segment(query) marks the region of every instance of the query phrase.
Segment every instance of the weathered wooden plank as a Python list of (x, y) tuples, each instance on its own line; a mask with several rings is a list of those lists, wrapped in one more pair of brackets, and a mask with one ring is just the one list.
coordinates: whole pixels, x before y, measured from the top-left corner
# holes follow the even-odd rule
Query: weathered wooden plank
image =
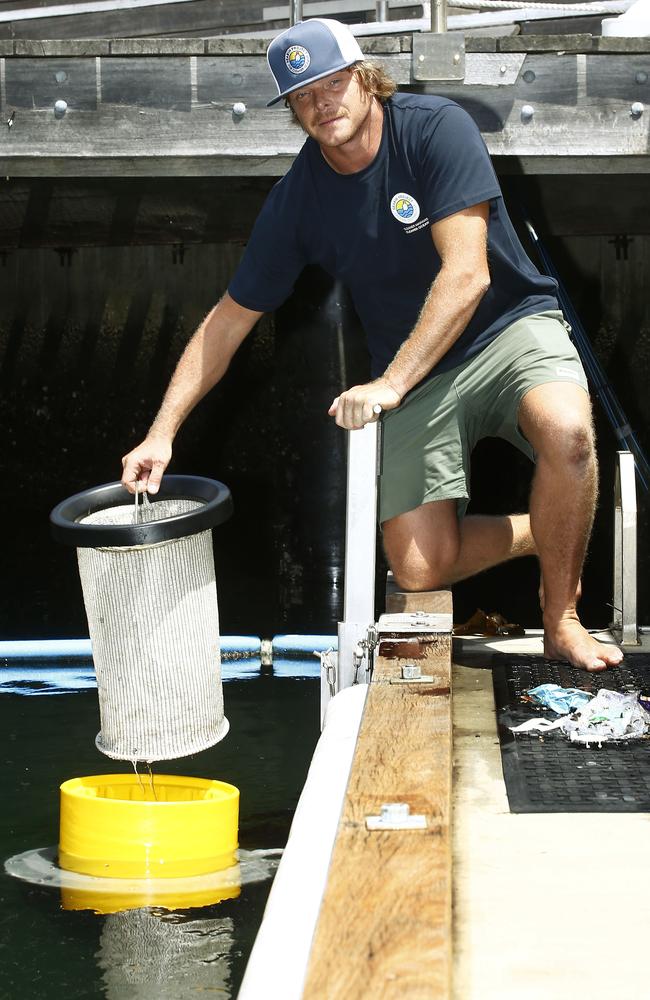
[(102, 103), (181, 112), (190, 112), (192, 102), (190, 57), (166, 56), (140, 58), (136, 60), (126, 57), (112, 56), (101, 60), (101, 81)]
[[(451, 851), (450, 822), (451, 762), (450, 636), (432, 637), (426, 658), (418, 661), (424, 674), (432, 675), (434, 683), (396, 684), (404, 659), (378, 657), (366, 704), (306, 978), (303, 1000), (365, 1000), (372, 996), (388, 1000), (446, 1000), (450, 994), (451, 956)], [(427, 829), (367, 831), (365, 817), (379, 814), (383, 802), (407, 802), (412, 813), (426, 816)], [(420, 594), (420, 608), (428, 597)]]
[(499, 38), (499, 51), (504, 52), (590, 52), (592, 48), (593, 38), (591, 34), (577, 34), (520, 35)]
[(518, 22), (520, 34), (531, 36), (540, 35), (585, 34), (596, 35), (601, 31), (602, 15), (589, 16), (581, 15), (577, 17), (548, 18), (548, 12), (534, 11), (525, 19)]
[(203, 55), (205, 47), (204, 40), (199, 38), (171, 38), (149, 39), (142, 38), (128, 39), (111, 39), (110, 46), (110, 54), (122, 56), (155, 55)]
[(101, 104), (96, 120), (98, 127), (91, 128), (90, 114), (70, 112), (58, 121), (49, 110), (19, 111), (0, 148), (3, 158), (11, 154), (75, 157), (80, 156), (186, 156), (259, 156), (296, 155), (306, 138), (300, 129), (292, 126), (289, 112), (282, 107), (269, 111), (250, 110), (240, 122), (230, 108), (196, 107), (190, 115), (182, 111), (111, 104)]
[(93, 111), (97, 106), (96, 64), (94, 58), (62, 58), (58, 59), (16, 58), (5, 62), (5, 85), (6, 103), (12, 109), (52, 109), (56, 100), (64, 99), (70, 108), (82, 111)]
[(594, 39), (594, 49), (599, 52), (606, 53), (646, 53), (650, 52), (650, 37), (628, 38), (604, 36), (596, 36)]
[(614, 55), (595, 55), (586, 57), (586, 93), (590, 101), (602, 105), (606, 103), (628, 102), (630, 105), (636, 101), (647, 103), (650, 99), (650, 53), (629, 55), (623, 60)]
[(265, 56), (269, 43), (267, 38), (238, 38), (219, 37), (206, 39), (206, 52), (210, 55), (250, 55)]
[(124, 178), (137, 177), (282, 177), (292, 165), (295, 154), (266, 153), (260, 156), (254, 155), (243, 158), (236, 153), (224, 155), (204, 152), (197, 156), (192, 152), (165, 156), (161, 154), (139, 156), (87, 153), (82, 152), (71, 156), (58, 155), (20, 156), (9, 159), (0, 157), (0, 177), (79, 177), (90, 178), (111, 176)]
[[(1, 149), (5, 175), (36, 175), (55, 164), (54, 172), (69, 175), (75, 167), (88, 177), (113, 169), (126, 170), (129, 175), (147, 174), (159, 158), (157, 173), (176, 173), (195, 158), (189, 173), (279, 174), (285, 171), (304, 140), (283, 109), (264, 109), (272, 90), (263, 58), (232, 55), (216, 56), (101, 56), (101, 77), (96, 76), (97, 60), (91, 57), (5, 58), (5, 111), (18, 111)], [(593, 171), (592, 157), (600, 170), (642, 170), (650, 145), (650, 115), (631, 115), (632, 103), (645, 95), (650, 77), (650, 58), (642, 54), (623, 58), (617, 55), (527, 54), (514, 85), (499, 85), (499, 77), (510, 79), (516, 68), (508, 66), (508, 59), (520, 60), (522, 53), (503, 54), (503, 68), (493, 53), (468, 55), (468, 79), (473, 79), (472, 58), (478, 60), (484, 83), (402, 88), (450, 96), (467, 109), (477, 123), (493, 156), (517, 157), (522, 171)], [(410, 56), (403, 53), (379, 57), (397, 79), (410, 78)], [(59, 121), (52, 113), (55, 100), (61, 96), (68, 102), (68, 113)], [(238, 119), (231, 112), (235, 101), (244, 101), (249, 111)], [(198, 89), (192, 93), (191, 61), (196, 59)], [(525, 104), (533, 109), (532, 117), (521, 115)]]
[(42, 39), (35, 40), (29, 39), (16, 39), (15, 42), (8, 42), (0, 41), (0, 54), (11, 54), (2, 47), (13, 48), (13, 52), (16, 56), (49, 57), (75, 57), (108, 55), (110, 50), (108, 39), (74, 39), (62, 41), (58, 40)]
[(35, 19), (6, 21), (0, 24), (0, 38), (97, 38), (175, 36), (185, 35), (205, 37), (235, 30), (273, 29), (274, 23), (264, 24), (261, 19), (259, 5), (235, 0), (192, 0), (194, 1), (160, 6), (136, 7), (124, 10), (75, 13), (60, 17), (50, 16), (45, 6), (42, 16)]
[(492, 160), (499, 175), (560, 175), (564, 176), (607, 175), (611, 178), (615, 174), (626, 176), (648, 173), (648, 153), (611, 155), (597, 155), (585, 153), (576, 155), (568, 153), (556, 157), (551, 152), (532, 154), (502, 154), (492, 151)]
[(277, 93), (270, 76), (266, 61), (250, 56), (244, 56), (237, 58), (218, 56), (207, 56), (197, 61), (197, 101), (204, 103), (232, 107), (233, 102), (243, 100), (249, 108), (265, 108), (267, 104)]
[[(354, 3), (342, 3), (338, 0), (306, 0), (303, 4), (303, 15), (305, 19), (315, 17), (336, 18), (342, 16), (359, 15), (364, 12), (375, 14), (376, 8), (374, 0), (358, 0)], [(290, 7), (287, 3), (279, 5), (264, 6), (262, 11), (264, 20), (288, 20), (290, 13)], [(411, 15), (402, 8), (419, 7), (411, 0), (391, 0), (390, 5), (391, 10), (400, 10), (400, 19)], [(362, 20), (360, 16), (354, 19)]]
[[(217, 154), (152, 156), (134, 156), (115, 154), (65, 156), (59, 155), (0, 157), (0, 176), (30, 178), (62, 177), (105, 178), (109, 176), (122, 178), (151, 177), (209, 177), (276, 178), (284, 175), (293, 162), (295, 154), (282, 153), (245, 156)], [(571, 177), (602, 174), (628, 176), (648, 174), (648, 155), (628, 155), (595, 157), (586, 153), (581, 156), (564, 156), (558, 159), (552, 155), (496, 156), (495, 161), (498, 173), (522, 176), (567, 175)]]
[(473, 53), (496, 52), (498, 48), (498, 38), (489, 36), (467, 36), (465, 39), (465, 49), (466, 53)]

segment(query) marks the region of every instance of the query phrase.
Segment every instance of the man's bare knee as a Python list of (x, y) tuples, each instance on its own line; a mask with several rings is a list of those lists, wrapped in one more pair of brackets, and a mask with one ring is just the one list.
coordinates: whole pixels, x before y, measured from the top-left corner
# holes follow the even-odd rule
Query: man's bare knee
[(397, 585), (406, 591), (425, 591), (444, 587), (452, 577), (452, 571), (460, 552), (460, 542), (455, 500), (429, 503), (384, 522), (383, 527), (384, 548)]
[(594, 438), (592, 429), (589, 425), (579, 421), (565, 421), (559, 426), (553, 427), (552, 432), (543, 437), (538, 452), (538, 458), (552, 463), (559, 464), (565, 469), (574, 469), (582, 474), (596, 466), (596, 458)]
[(432, 544), (426, 548), (415, 545), (409, 546), (407, 551), (399, 556), (389, 554), (389, 560), (397, 586), (406, 591), (427, 591), (446, 587), (454, 574), (454, 568), (458, 559), (459, 549), (457, 537), (439, 540), (437, 545)]
[(438, 573), (431, 567), (420, 567), (416, 568), (407, 566), (398, 568), (392, 567), (394, 580), (400, 590), (412, 592), (420, 592), (446, 588), (446, 579), (443, 574)]

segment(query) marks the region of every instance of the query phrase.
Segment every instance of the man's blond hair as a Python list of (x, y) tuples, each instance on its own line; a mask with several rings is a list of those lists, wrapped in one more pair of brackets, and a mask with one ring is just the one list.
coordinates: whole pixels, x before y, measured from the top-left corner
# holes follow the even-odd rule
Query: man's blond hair
[(352, 68), (364, 90), (370, 95), (379, 99), (382, 103), (389, 99), (397, 90), (397, 84), (380, 65), (369, 60), (365, 60), (354, 64)]
[[(397, 84), (380, 65), (368, 60), (362, 60), (348, 67), (349, 72), (356, 75), (360, 85), (367, 94), (376, 98), (383, 103), (389, 99), (397, 90)], [(293, 123), (300, 125), (298, 118), (290, 102), (290, 94), (285, 99), (285, 104), (292, 112)]]

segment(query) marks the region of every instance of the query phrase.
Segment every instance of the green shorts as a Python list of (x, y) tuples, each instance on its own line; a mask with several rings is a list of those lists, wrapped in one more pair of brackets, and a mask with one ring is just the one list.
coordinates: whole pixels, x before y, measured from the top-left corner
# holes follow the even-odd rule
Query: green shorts
[(561, 313), (550, 311), (524, 317), (508, 327), (480, 353), (460, 366), (434, 377), (411, 393), (400, 407), (384, 414), (379, 518), (382, 522), (428, 502), (446, 499), (457, 499), (459, 517), (464, 515), (469, 501), (469, 473), (471, 452), (478, 441), (488, 436), (508, 440), (534, 461), (533, 450), (517, 426), (520, 401), (530, 389), (548, 382), (570, 381), (588, 390), (585, 374)]

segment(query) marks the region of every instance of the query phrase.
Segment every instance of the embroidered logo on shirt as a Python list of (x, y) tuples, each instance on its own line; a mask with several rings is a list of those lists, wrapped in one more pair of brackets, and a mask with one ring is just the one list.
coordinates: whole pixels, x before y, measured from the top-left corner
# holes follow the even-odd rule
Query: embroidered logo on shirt
[(571, 379), (580, 383), (581, 385), (583, 380), (581, 376), (581, 372), (577, 369), (561, 366), (556, 366), (556, 374), (561, 377)]
[(391, 211), (393, 215), (397, 220), (406, 224), (413, 224), (419, 218), (420, 212), (420, 208), (418, 202), (410, 195), (406, 193), (400, 192), (393, 197), (390, 204)]
[(310, 54), (307, 49), (300, 45), (293, 45), (286, 50), (285, 57), (285, 63), (289, 71), (294, 74), (298, 75), (306, 71), (310, 64), (311, 60)]

